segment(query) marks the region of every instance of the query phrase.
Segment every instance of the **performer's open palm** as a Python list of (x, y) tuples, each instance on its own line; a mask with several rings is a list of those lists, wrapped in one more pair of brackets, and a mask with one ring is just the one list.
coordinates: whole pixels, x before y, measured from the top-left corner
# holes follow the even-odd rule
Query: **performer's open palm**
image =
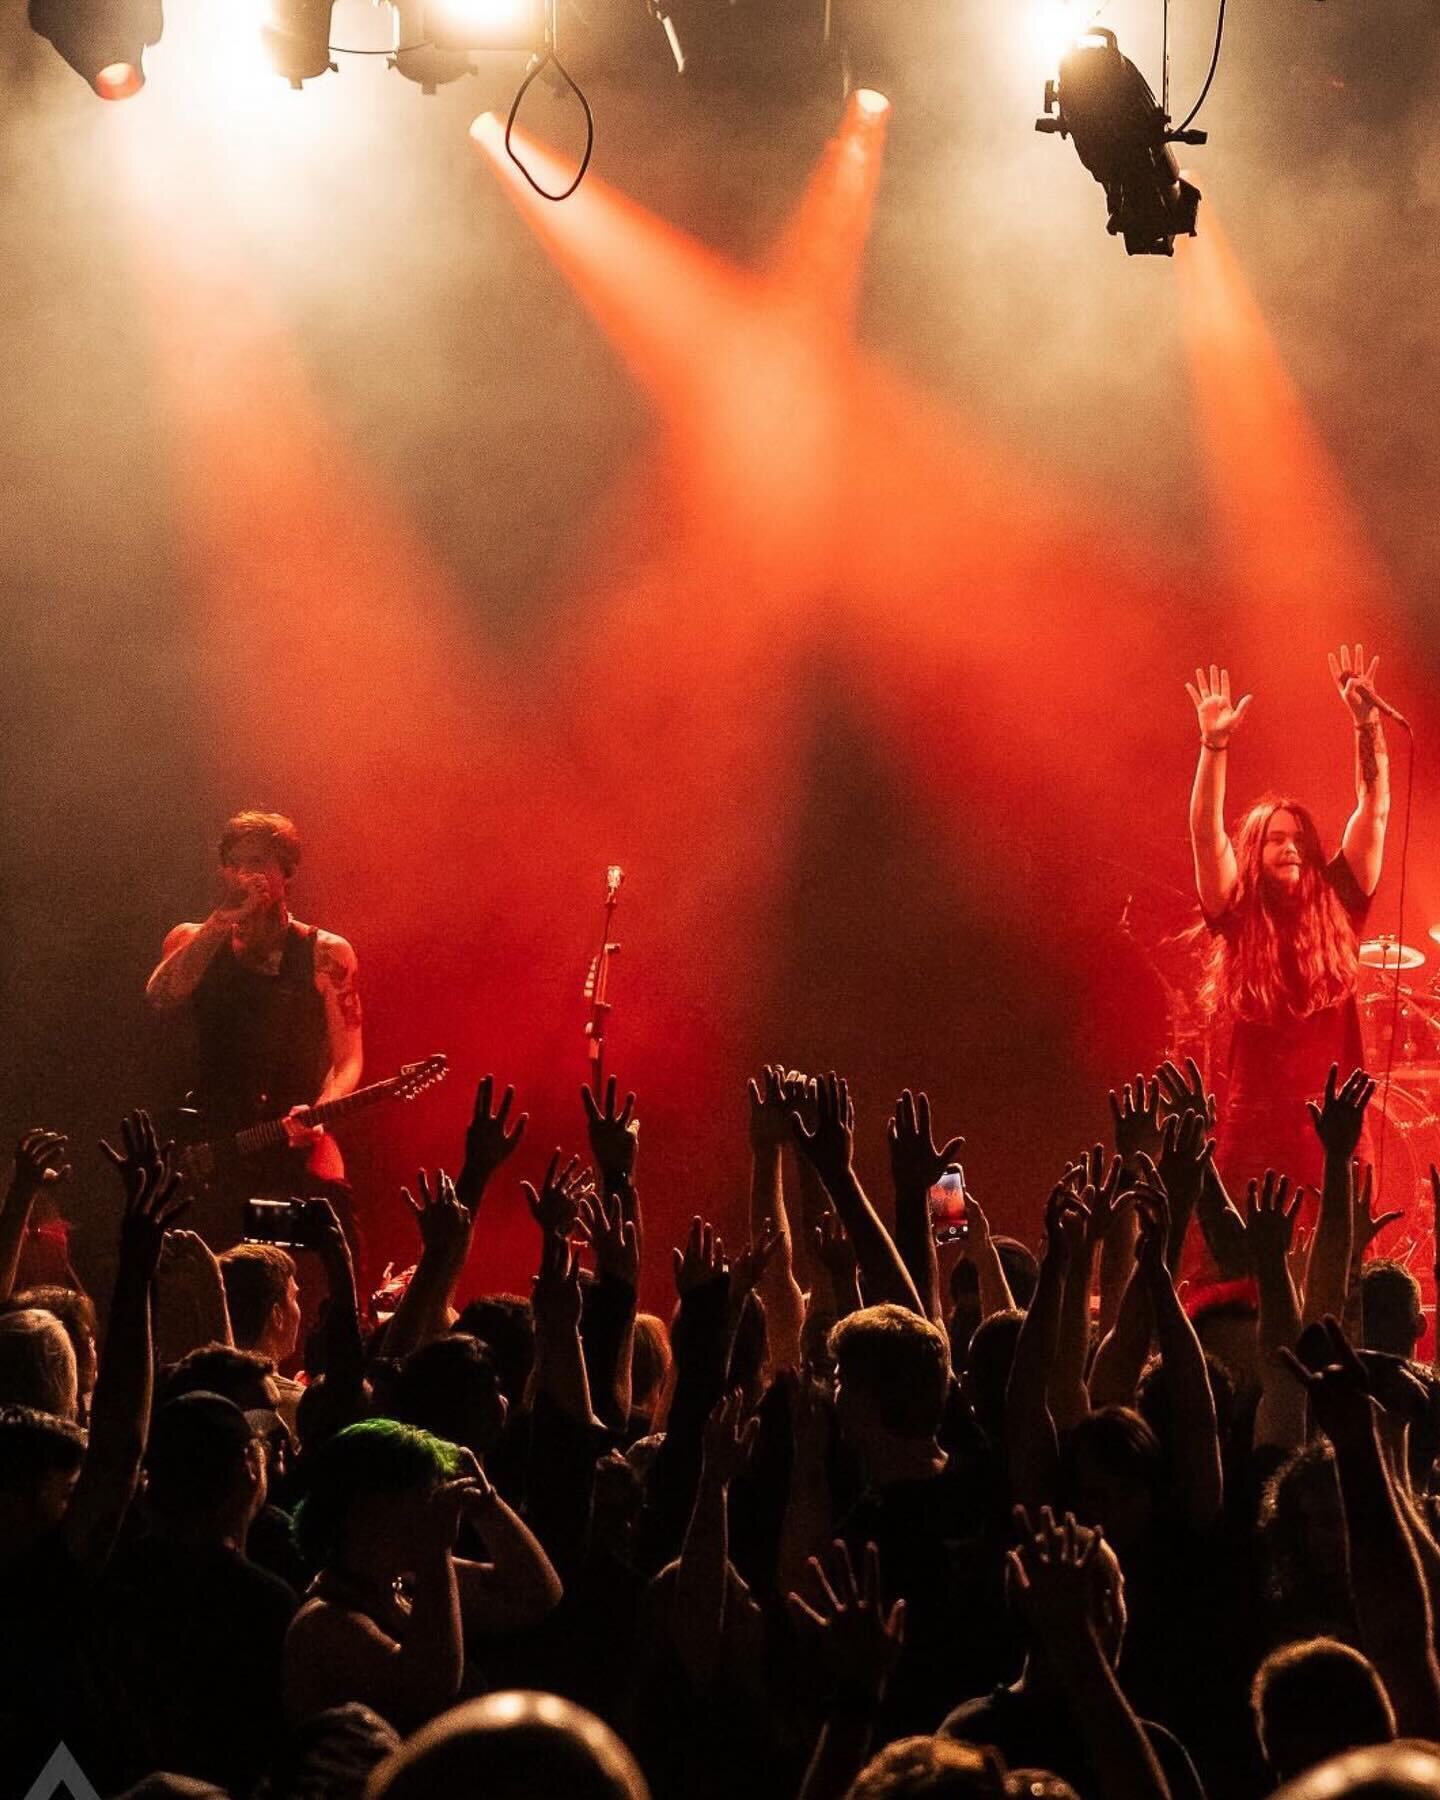
[(1195, 706), (1202, 737), (1225, 739), (1240, 726), (1254, 696), (1247, 694), (1232, 704), (1230, 678), (1227, 670), (1211, 664), (1208, 672), (1203, 668), (1196, 668), (1196, 683), (1185, 682), (1186, 690)]
[(1372, 697), (1375, 692), (1375, 673), (1378, 667), (1379, 655), (1372, 656), (1367, 667), (1362, 644), (1356, 643), (1352, 654), (1350, 646), (1342, 644), (1338, 657), (1332, 651), (1328, 659), (1331, 674), (1342, 697), (1359, 723), (1366, 723), (1375, 716), (1376, 709)]

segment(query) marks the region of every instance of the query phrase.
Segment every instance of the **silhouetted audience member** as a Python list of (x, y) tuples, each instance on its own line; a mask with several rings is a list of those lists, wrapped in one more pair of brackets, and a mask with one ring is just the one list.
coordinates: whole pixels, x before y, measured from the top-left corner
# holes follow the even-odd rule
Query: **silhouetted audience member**
[(1316, 1638), (1283, 1646), (1269, 1655), (1257, 1671), (1251, 1694), (1257, 1734), (1267, 1763), (1277, 1783), (1288, 1782), (1317, 1764), (1353, 1749), (1392, 1742), (1396, 1735), (1394, 1714), (1383, 1685), (1373, 1666), (1356, 1650), (1331, 1638)]

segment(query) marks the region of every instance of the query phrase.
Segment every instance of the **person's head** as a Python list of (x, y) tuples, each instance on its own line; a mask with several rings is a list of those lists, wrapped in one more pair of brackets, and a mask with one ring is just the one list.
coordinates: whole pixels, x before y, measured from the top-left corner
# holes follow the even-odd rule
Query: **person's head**
[(1349, 1751), (1308, 1771), (1275, 1791), (1272, 1800), (1431, 1800), (1440, 1790), (1440, 1747), (1428, 1741), (1401, 1740), (1391, 1744)]
[(1016, 1307), (1021, 1310), (1028, 1309), (1038, 1281), (1039, 1261), (1033, 1250), (1019, 1239), (1002, 1235), (993, 1237), (992, 1241), (999, 1257)]
[(1238, 1391), (1252, 1391), (1258, 1388), (1261, 1374), (1258, 1332), (1258, 1298), (1252, 1280), (1211, 1284), (1191, 1296), (1186, 1309), (1207, 1356), (1226, 1366)]
[(1348, 1636), (1353, 1625), (1345, 1519), (1333, 1449), (1328, 1440), (1317, 1435), (1267, 1480), (1258, 1514), (1259, 1547), (1268, 1599), (1280, 1615), (1301, 1620), (1304, 1634), (1329, 1633)]
[(1325, 873), (1325, 856), (1315, 821), (1306, 808), (1292, 798), (1270, 794), (1254, 804), (1240, 819), (1232, 837), (1239, 874), (1232, 909), (1233, 928), (1216, 935), (1210, 949), (1205, 994), (1210, 1005), (1242, 1019), (1267, 1019), (1291, 1011), (1307, 1014), (1338, 1001), (1353, 989), (1357, 962), (1356, 932)]
[(64, 1327), (75, 1354), (77, 1373), (77, 1397), (78, 1415), (82, 1420), (87, 1417), (97, 1371), (97, 1324), (95, 1307), (88, 1294), (79, 1289), (47, 1283), (17, 1292), (0, 1306), (0, 1314), (34, 1308), (53, 1314)]
[(77, 1417), (78, 1381), (76, 1355), (63, 1324), (51, 1311), (34, 1308), (24, 1308), (0, 1315), (0, 1403), (30, 1407), (70, 1421)]
[(947, 1336), (938, 1326), (906, 1307), (885, 1303), (849, 1314), (831, 1330), (829, 1344), (836, 1366), (836, 1417), (844, 1437), (863, 1458), (867, 1451), (889, 1441), (922, 1446), (935, 1438), (943, 1415), (950, 1373)]
[(0, 1563), (24, 1552), (63, 1520), (86, 1450), (86, 1433), (68, 1420), (22, 1405), (0, 1404)]
[(312, 1566), (385, 1567), (399, 1574), (408, 1571), (435, 1491), (460, 1470), (465, 1453), (456, 1445), (393, 1419), (383, 1418), (352, 1424), (322, 1445), (306, 1463), (305, 1493), (294, 1513), (293, 1532), (300, 1552)]
[(226, 822), (219, 844), (219, 859), (222, 873), (229, 877), (265, 875), (272, 901), (283, 902), (301, 859), (300, 836), (292, 820), (281, 814), (250, 809), (236, 813)]
[(981, 1323), (971, 1340), (961, 1383), (962, 1394), (978, 1424), (993, 1443), (1000, 1440), (1003, 1428), (1005, 1397), (1024, 1313), (1013, 1310), (992, 1315)]
[(512, 1690), (496, 1692), (456, 1707), (426, 1725), (374, 1770), (366, 1790), (366, 1800), (433, 1800), (434, 1796), (482, 1795), (489, 1800), (648, 1800), (647, 1784), (629, 1750), (606, 1724), (574, 1703), (553, 1694)]
[(190, 1351), (165, 1373), (158, 1397), (161, 1403), (196, 1390), (217, 1393), (229, 1399), (243, 1412), (276, 1408), (278, 1399), (273, 1360), (259, 1352), (210, 1343)]
[(470, 1301), (459, 1314), (453, 1329), (480, 1339), (490, 1350), (503, 1394), (512, 1408), (522, 1400), (533, 1367), (535, 1340), (533, 1315), (529, 1301), (517, 1295), (490, 1295)]
[(1361, 1277), (1363, 1344), (1365, 1348), (1407, 1358), (1413, 1356), (1415, 1347), (1425, 1328), (1420, 1284), (1403, 1265), (1391, 1259), (1376, 1259), (1363, 1265)]
[(642, 1312), (636, 1314), (633, 1335), (631, 1373), (632, 1387), (632, 1409), (652, 1417), (665, 1389), (671, 1366), (671, 1354), (668, 1330), (663, 1320), (656, 1315)]
[(318, 1712), (295, 1727), (285, 1738), (272, 1764), (262, 1800), (362, 1800), (367, 1780), (379, 1762), (399, 1748), (401, 1740), (394, 1727), (368, 1707), (353, 1701)]
[(243, 1411), (231, 1401), (216, 1393), (193, 1391), (166, 1402), (154, 1415), (145, 1456), (147, 1506), (157, 1523), (165, 1527), (242, 1541), (249, 1525), (266, 1502), (266, 1448)]
[(871, 1758), (847, 1790), (846, 1800), (1013, 1800), (1030, 1795), (1042, 1800), (1074, 1800), (1073, 1790), (1058, 1778), (1031, 1770), (1023, 1778), (1007, 1772), (999, 1753), (987, 1746), (977, 1746), (945, 1736), (914, 1736), (893, 1741)]
[(1392, 1741), (1396, 1734), (1395, 1718), (1388, 1695), (1374, 1666), (1359, 1652), (1333, 1638), (1319, 1637), (1284, 1645), (1266, 1657), (1253, 1679), (1251, 1705), (1261, 1749), (1277, 1783), (1289, 1781), (1309, 1768), (1347, 1750)]
[[(1156, 1355), (1149, 1360), (1143, 1369), (1137, 1389), (1136, 1408), (1155, 1434), (1173, 1468), (1172, 1446), (1174, 1442), (1172, 1384), (1163, 1357)], [(1206, 1355), (1206, 1367), (1216, 1414), (1217, 1434), (1222, 1447), (1229, 1444), (1236, 1417), (1236, 1384), (1230, 1369), (1216, 1357)]]
[(280, 1366), (293, 1354), (298, 1337), (301, 1315), (295, 1260), (285, 1248), (267, 1243), (241, 1243), (223, 1252), (219, 1259), (233, 1335), (237, 1347), (258, 1351)]
[(484, 1456), (498, 1440), (508, 1412), (491, 1352), (478, 1338), (452, 1331), (421, 1346), (404, 1359), (387, 1393), (387, 1410), (392, 1417)]
[(1122, 1406), (1105, 1406), (1084, 1417), (1070, 1434), (1066, 1445), (1063, 1472), (1067, 1504), (1082, 1523), (1103, 1527), (1106, 1538), (1122, 1553), (1146, 1535), (1154, 1521), (1164, 1485), (1164, 1456), (1156, 1435), (1140, 1414)]

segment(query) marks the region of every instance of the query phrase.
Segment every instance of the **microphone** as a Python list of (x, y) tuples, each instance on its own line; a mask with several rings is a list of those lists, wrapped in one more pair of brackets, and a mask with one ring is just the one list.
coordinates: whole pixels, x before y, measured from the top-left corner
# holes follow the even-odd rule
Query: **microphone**
[(1398, 709), (1375, 693), (1352, 673), (1342, 681), (1342, 685), (1347, 691), (1352, 688), (1384, 715), (1392, 720), (1407, 732), (1411, 729), (1408, 722)]

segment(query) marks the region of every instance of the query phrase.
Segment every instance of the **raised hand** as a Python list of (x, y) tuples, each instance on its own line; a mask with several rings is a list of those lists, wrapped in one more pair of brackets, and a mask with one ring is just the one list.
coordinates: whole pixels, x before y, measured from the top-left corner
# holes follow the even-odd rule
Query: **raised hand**
[(586, 1115), (589, 1140), (595, 1163), (605, 1184), (612, 1187), (632, 1179), (638, 1153), (639, 1122), (635, 1115), (635, 1094), (627, 1093), (622, 1107), (617, 1105), (617, 1082), (613, 1076), (607, 1080), (602, 1108), (588, 1086), (582, 1087), (581, 1093)]
[(852, 1242), (838, 1214), (832, 1209), (827, 1209), (814, 1227), (813, 1238), (817, 1260), (829, 1275), (832, 1290), (837, 1297), (853, 1291), (857, 1276), (857, 1260)]
[(1232, 705), (1230, 678), (1227, 670), (1211, 664), (1208, 673), (1203, 667), (1197, 668), (1195, 684), (1185, 683), (1186, 690), (1195, 707), (1202, 738), (1211, 747), (1221, 747), (1241, 724), (1254, 696), (1247, 694)]
[(1091, 1632), (1095, 1626), (1095, 1585), (1090, 1569), (1103, 1541), (1100, 1530), (1079, 1525), (1071, 1512), (1058, 1524), (1050, 1507), (1044, 1506), (1033, 1519), (1024, 1507), (1016, 1506), (1014, 1516), (1021, 1543), (1008, 1553), (1009, 1572), (1016, 1597), (1038, 1643), (1065, 1645)]
[[(1328, 654), (1329, 669), (1338, 691), (1359, 725), (1369, 724), (1377, 718), (1378, 710), (1369, 696), (1375, 693), (1375, 676), (1379, 660), (1378, 654), (1372, 657), (1367, 667), (1362, 644), (1354, 645), (1353, 659), (1349, 645), (1341, 645), (1338, 656), (1333, 652)], [(1362, 688), (1367, 691), (1363, 693), (1356, 688)]]
[(1046, 1255), (1057, 1259), (1062, 1266), (1067, 1265), (1076, 1242), (1083, 1242), (1083, 1232), (1088, 1223), (1089, 1209), (1085, 1202), (1065, 1180), (1052, 1189), (1046, 1205), (1045, 1217)]
[(813, 1638), (836, 1695), (845, 1699), (878, 1699), (882, 1697), (904, 1642), (905, 1602), (897, 1599), (887, 1612), (883, 1605), (878, 1547), (872, 1542), (865, 1546), (861, 1580), (857, 1583), (849, 1552), (843, 1542), (836, 1540), (826, 1561), (812, 1556), (806, 1566), (812, 1589), (811, 1601), (794, 1592), (787, 1599), (793, 1617), (803, 1633)]
[(627, 1218), (618, 1196), (608, 1199), (604, 1195), (597, 1194), (580, 1199), (578, 1223), (594, 1254), (597, 1274), (638, 1290), (640, 1259), (637, 1227), (633, 1219)]
[(1352, 1262), (1358, 1263), (1378, 1235), (1389, 1225), (1403, 1217), (1403, 1210), (1397, 1209), (1373, 1217), (1371, 1210), (1373, 1193), (1374, 1165), (1352, 1161)]
[(748, 1463), (759, 1428), (759, 1416), (746, 1419), (743, 1393), (737, 1389), (727, 1394), (713, 1408), (704, 1427), (702, 1445), (704, 1474), (707, 1479), (727, 1487)]
[(1282, 1345), (1278, 1353), (1291, 1374), (1306, 1388), (1315, 1422), (1337, 1447), (1354, 1443), (1373, 1430), (1376, 1408), (1368, 1387), (1365, 1371), (1337, 1320), (1328, 1314), (1322, 1323), (1307, 1326), (1294, 1351)]
[(1118, 1154), (1106, 1162), (1103, 1146), (1096, 1145), (1072, 1168), (1077, 1178), (1078, 1196), (1086, 1210), (1081, 1241), (1087, 1248), (1094, 1248), (1107, 1236), (1129, 1208), (1133, 1195), (1122, 1183), (1124, 1164)]
[(1250, 1266), (1257, 1277), (1265, 1270), (1276, 1271), (1288, 1264), (1296, 1218), (1304, 1192), (1297, 1186), (1292, 1195), (1288, 1178), (1269, 1169), (1261, 1183), (1251, 1179), (1247, 1186), (1245, 1220), (1245, 1243)]
[(1314, 1127), (1327, 1155), (1348, 1161), (1353, 1157), (1363, 1131), (1365, 1110), (1374, 1094), (1377, 1083), (1362, 1069), (1356, 1069), (1342, 1085), (1338, 1085), (1338, 1065), (1333, 1065), (1327, 1080), (1323, 1104), (1307, 1101), (1307, 1107)]
[(118, 1151), (106, 1140), (100, 1140), (100, 1148), (117, 1169), (128, 1195), (136, 1193), (146, 1182), (154, 1186), (163, 1172), (168, 1158), (168, 1150), (162, 1150), (149, 1113), (143, 1110), (137, 1110), (123, 1118), (121, 1127), (122, 1149)]
[(47, 1187), (54, 1187), (70, 1177), (72, 1170), (67, 1160), (68, 1140), (67, 1135), (37, 1128), (24, 1133), (15, 1147), (12, 1191), (19, 1195), (32, 1195)]
[(1207, 1128), (1214, 1129), (1217, 1117), (1215, 1095), (1206, 1093), (1204, 1077), (1196, 1061), (1187, 1057), (1183, 1073), (1174, 1062), (1167, 1059), (1156, 1073), (1165, 1106), (1178, 1112), (1193, 1111), (1203, 1115)]
[(1124, 1084), (1118, 1092), (1111, 1090), (1109, 1100), (1114, 1126), (1115, 1149), (1127, 1163), (1141, 1150), (1154, 1159), (1159, 1157), (1162, 1135), (1159, 1117), (1161, 1092), (1158, 1078), (1147, 1081), (1138, 1073), (1131, 1083)]
[(812, 1131), (816, 1128), (818, 1113), (817, 1097), (819, 1082), (817, 1078), (796, 1070), (785, 1071), (783, 1089), (792, 1113), (799, 1113), (806, 1128)]
[(730, 1267), (730, 1288), (732, 1305), (737, 1304), (758, 1285), (772, 1259), (782, 1242), (782, 1234), (767, 1220), (764, 1235), (756, 1242), (737, 1255)]
[(181, 1192), (181, 1175), (169, 1163), (168, 1148), (160, 1148), (149, 1114), (138, 1110), (122, 1120), (122, 1152), (102, 1139), (100, 1147), (119, 1171), (127, 1195), (120, 1235), (120, 1263), (149, 1279), (155, 1276), (167, 1229), (191, 1203)]
[(1171, 1215), (1169, 1198), (1153, 1165), (1147, 1163), (1144, 1174), (1132, 1194), (1136, 1210), (1138, 1229), (1136, 1260), (1139, 1267), (1151, 1279), (1171, 1282), (1171, 1277), (1166, 1258), (1170, 1234)]
[(729, 1277), (723, 1242), (710, 1223), (704, 1221), (697, 1215), (693, 1219), (685, 1247), (672, 1250), (672, 1263), (676, 1288), (681, 1299), (712, 1282)]
[(414, 1217), (421, 1238), (423, 1251), (432, 1257), (442, 1257), (447, 1263), (462, 1264), (468, 1251), (474, 1220), (473, 1213), (458, 1199), (454, 1183), (443, 1169), (436, 1171), (432, 1180), (423, 1169), (418, 1172), (417, 1182), (420, 1198), (418, 1202), (408, 1188), (401, 1188), (402, 1198)]
[(510, 1129), (507, 1125), (514, 1099), (514, 1086), (507, 1086), (497, 1109), (492, 1111), (495, 1082), (493, 1075), (488, 1074), (478, 1083), (471, 1121), (466, 1133), (464, 1165), (461, 1178), (461, 1189), (472, 1206), (492, 1176), (513, 1153), (522, 1140), (528, 1121), (528, 1113), (522, 1113)]
[(758, 1083), (753, 1079), (748, 1082), (749, 1112), (749, 1141), (753, 1152), (781, 1149), (791, 1141), (790, 1114), (794, 1108), (786, 1088), (785, 1071), (777, 1065), (766, 1066)]
[(813, 1129), (808, 1128), (799, 1110), (791, 1111), (790, 1120), (793, 1139), (801, 1152), (814, 1167), (821, 1180), (832, 1192), (850, 1176), (853, 1156), (854, 1110), (847, 1082), (833, 1073), (818, 1079), (815, 1095), (815, 1124)]
[(566, 1237), (546, 1231), (542, 1236), (540, 1265), (532, 1287), (532, 1308), (538, 1332), (560, 1334), (577, 1330), (582, 1310), (579, 1251)]
[(1192, 1208), (1198, 1201), (1204, 1182), (1206, 1168), (1214, 1152), (1214, 1142), (1208, 1135), (1206, 1118), (1198, 1111), (1175, 1112), (1167, 1119), (1162, 1133), (1159, 1153), (1155, 1161), (1164, 1186), (1176, 1205)]
[(892, 1177), (897, 1190), (927, 1190), (936, 1184), (948, 1166), (957, 1159), (965, 1141), (962, 1137), (954, 1137), (937, 1150), (933, 1137), (930, 1100), (925, 1093), (914, 1094), (906, 1088), (899, 1098), (887, 1132)]
[(521, 1184), (532, 1216), (543, 1233), (568, 1238), (575, 1232), (580, 1219), (581, 1202), (594, 1194), (593, 1180), (589, 1169), (581, 1170), (577, 1154), (561, 1169), (562, 1151), (558, 1148), (554, 1151), (539, 1191), (529, 1181)]

